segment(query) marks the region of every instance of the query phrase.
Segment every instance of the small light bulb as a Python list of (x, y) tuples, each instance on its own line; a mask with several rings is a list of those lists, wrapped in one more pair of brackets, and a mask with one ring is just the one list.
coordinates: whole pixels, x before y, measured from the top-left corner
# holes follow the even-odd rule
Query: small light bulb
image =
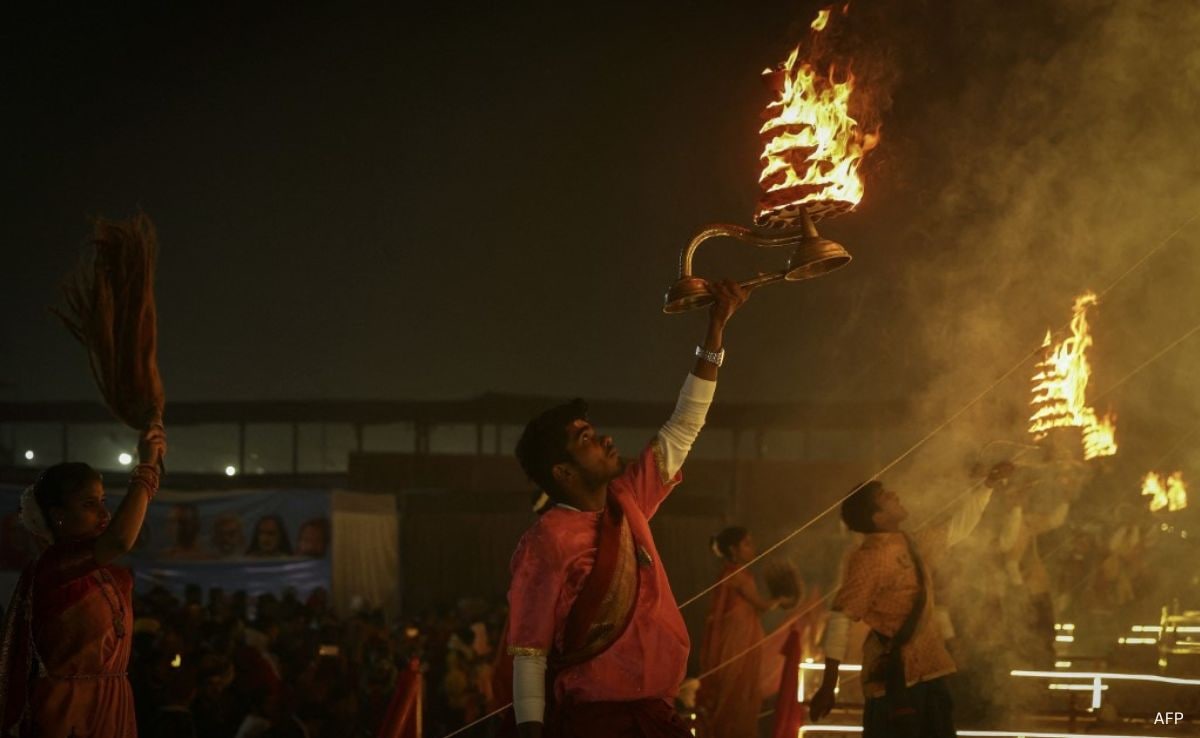
[(24, 453), (24, 458), (29, 461), (34, 460), (35, 456), (35, 452), (32, 450), (26, 450)]
[(176, 653), (170, 664), (172, 668), (180, 668), (182, 664), (182, 659), (181, 654)]
[(118, 456), (118, 462), (122, 465), (129, 465), (132, 461), (132, 457), (129, 453), (125, 452), (121, 452)]
[(226, 476), (232, 477), (236, 475), (237, 471), (236, 467), (232, 465), (227, 465), (224, 470)]

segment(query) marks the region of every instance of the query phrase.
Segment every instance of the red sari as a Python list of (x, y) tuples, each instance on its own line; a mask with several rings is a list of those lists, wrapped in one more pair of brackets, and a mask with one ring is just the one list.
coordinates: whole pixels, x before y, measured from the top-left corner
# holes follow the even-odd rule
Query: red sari
[[(707, 711), (711, 735), (721, 738), (754, 738), (758, 735), (757, 724), (764, 697), (762, 689), (762, 646), (703, 679), (698, 699)], [(742, 571), (724, 583), (717, 589), (706, 625), (700, 652), (700, 668), (705, 672), (740, 654), (763, 639), (764, 633), (759, 612), (746, 596), (756, 591), (755, 578), (747, 571)], [(726, 577), (738, 567), (728, 563), (719, 576)]]
[(133, 694), (126, 674), (132, 640), (132, 577), (127, 569), (95, 562), (93, 540), (52, 545), (23, 573), (6, 616), (0, 651), (0, 706), (1, 734), (50, 738), (119, 738), (136, 736)]

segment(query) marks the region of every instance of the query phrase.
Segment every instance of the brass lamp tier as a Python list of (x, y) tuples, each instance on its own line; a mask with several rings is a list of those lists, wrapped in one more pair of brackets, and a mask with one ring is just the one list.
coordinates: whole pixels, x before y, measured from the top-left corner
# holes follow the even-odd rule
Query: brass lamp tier
[(755, 231), (741, 226), (726, 224), (712, 224), (701, 229), (680, 253), (679, 276), (666, 293), (663, 310), (666, 314), (674, 314), (707, 306), (713, 302), (707, 279), (693, 275), (692, 266), (694, 254), (702, 243), (712, 238), (729, 237), (757, 247), (768, 248), (791, 247), (792, 252), (785, 268), (776, 272), (760, 274), (737, 283), (747, 291), (780, 281), (800, 281), (820, 276), (846, 265), (852, 258), (848, 251), (838, 243), (821, 237), (807, 211), (801, 207), (799, 214), (800, 226), (786, 230), (775, 229), (769, 232)]

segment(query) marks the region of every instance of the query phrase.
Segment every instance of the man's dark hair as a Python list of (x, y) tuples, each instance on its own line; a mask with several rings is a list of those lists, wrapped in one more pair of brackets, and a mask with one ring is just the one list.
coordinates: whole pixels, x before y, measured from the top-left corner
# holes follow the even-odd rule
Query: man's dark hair
[(843, 502), (841, 508), (841, 516), (843, 521), (850, 530), (861, 533), (870, 533), (878, 531), (872, 518), (877, 509), (876, 494), (883, 490), (883, 484), (877, 480), (872, 480), (858, 485)]
[(572, 459), (567, 449), (568, 436), (567, 427), (575, 420), (587, 418), (587, 404), (581, 399), (577, 398), (569, 402), (546, 410), (528, 423), (516, 445), (515, 454), (526, 476), (552, 499), (561, 498), (562, 492), (554, 478), (552, 469), (556, 464), (568, 462)]

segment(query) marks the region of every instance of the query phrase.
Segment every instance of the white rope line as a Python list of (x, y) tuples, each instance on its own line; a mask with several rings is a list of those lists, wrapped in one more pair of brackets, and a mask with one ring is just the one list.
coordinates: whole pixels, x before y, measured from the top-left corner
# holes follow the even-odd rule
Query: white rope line
[(1175, 348), (1200, 331), (1200, 322), (1179, 337), (1172, 341), (1148, 359), (1097, 396), (1096, 400), (1108, 395)]
[(444, 738), (451, 738), (460, 734), (492, 718), (501, 714), (510, 708), (514, 703), (510, 702), (505, 705), (479, 718), (465, 726), (461, 727), (446, 735)]
[(1159, 251), (1165, 247), (1188, 226), (1200, 218), (1200, 211), (1188, 218), (1154, 247), (1140, 258), (1130, 267), (1099, 293), (1098, 297), (1102, 297), (1112, 290), (1115, 286), (1143, 264)]
[(1160, 456), (1150, 467), (1155, 468), (1162, 464), (1184, 445), (1200, 428), (1200, 424), (1197, 424), (1181, 436), (1178, 441)]
[(695, 677), (701, 681), (758, 649), (768, 640), (793, 625), (802, 617), (832, 598), (837, 590), (833, 590), (803, 610), (792, 615), (774, 630), (747, 648)]

